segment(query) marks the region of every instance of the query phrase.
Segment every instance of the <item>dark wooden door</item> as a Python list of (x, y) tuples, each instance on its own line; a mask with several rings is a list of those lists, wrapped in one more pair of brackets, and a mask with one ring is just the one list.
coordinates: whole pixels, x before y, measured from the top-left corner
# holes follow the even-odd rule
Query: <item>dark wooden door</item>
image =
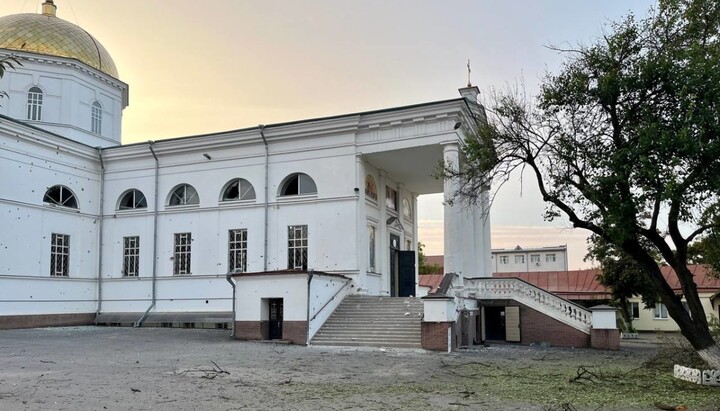
[(415, 251), (398, 251), (398, 297), (406, 297), (415, 295)]
[(273, 340), (278, 339), (282, 339), (283, 305), (283, 299), (269, 299), (269, 339)]
[(390, 270), (390, 295), (394, 297), (399, 296), (398, 265), (398, 256), (400, 244), (400, 237), (394, 234), (390, 234), (390, 248), (389, 252)]

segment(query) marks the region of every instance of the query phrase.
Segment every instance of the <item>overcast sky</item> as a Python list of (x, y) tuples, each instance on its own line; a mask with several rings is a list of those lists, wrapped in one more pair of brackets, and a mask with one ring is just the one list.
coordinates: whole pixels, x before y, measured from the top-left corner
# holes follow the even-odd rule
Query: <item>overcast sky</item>
[[(264, 124), (420, 103), (459, 97), (457, 89), (467, 83), (467, 59), (471, 60), (471, 81), (483, 91), (522, 80), (530, 93), (535, 92), (545, 71), (556, 71), (563, 57), (545, 46), (592, 43), (609, 23), (631, 12), (642, 17), (655, 2), (648, 0), (504, 0), (429, 1), (417, 0), (345, 0), (287, 1), (202, 0), (55, 0), (59, 17), (79, 25), (99, 40), (112, 55), (122, 80), (130, 85), (130, 104), (123, 114), (123, 143), (127, 143), (212, 132)], [(570, 269), (584, 267), (585, 233), (567, 228), (565, 222), (542, 222), (543, 205), (533, 185), (527, 180), (521, 185), (517, 180), (501, 189), (492, 210), (493, 248), (566, 244), (570, 247)], [(421, 239), (426, 245), (428, 254), (442, 254), (442, 212), (440, 196), (427, 196), (420, 201)], [(39, 11), (42, 0), (1, 0), (0, 15)]]

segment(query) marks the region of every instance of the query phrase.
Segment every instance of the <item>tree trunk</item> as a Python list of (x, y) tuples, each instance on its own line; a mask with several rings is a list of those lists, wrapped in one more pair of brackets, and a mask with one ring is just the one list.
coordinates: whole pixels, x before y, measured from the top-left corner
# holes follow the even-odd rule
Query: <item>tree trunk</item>
[(696, 351), (702, 359), (712, 368), (716, 370), (720, 370), (720, 346), (716, 342), (713, 346), (702, 349)]
[(634, 332), (634, 328), (632, 324), (632, 316), (629, 309), (629, 304), (626, 298), (622, 298), (618, 300), (619, 308), (621, 316), (622, 328), (622, 332), (626, 333), (630, 333)]

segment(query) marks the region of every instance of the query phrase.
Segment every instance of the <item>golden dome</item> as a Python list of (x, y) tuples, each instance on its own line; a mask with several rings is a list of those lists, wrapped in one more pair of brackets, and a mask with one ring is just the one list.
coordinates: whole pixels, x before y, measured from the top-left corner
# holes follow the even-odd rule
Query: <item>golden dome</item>
[[(93, 37), (80, 27), (55, 16), (53, 3), (49, 1), (43, 5), (44, 14), (25, 13), (0, 17), (0, 48), (4, 49), (48, 55), (75, 59), (115, 78), (118, 78), (116, 66), (106, 49)], [(53, 8), (45, 7), (48, 2)]]

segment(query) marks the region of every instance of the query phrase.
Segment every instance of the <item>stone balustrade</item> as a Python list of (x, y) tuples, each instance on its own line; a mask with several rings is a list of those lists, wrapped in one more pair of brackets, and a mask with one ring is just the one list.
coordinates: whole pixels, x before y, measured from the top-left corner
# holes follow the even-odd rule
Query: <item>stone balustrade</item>
[(465, 280), (465, 289), (469, 295), (478, 299), (511, 299), (519, 302), (535, 310), (586, 333), (590, 333), (592, 321), (592, 316), (590, 311), (576, 304), (552, 294), (533, 285), (516, 278), (470, 278)]

